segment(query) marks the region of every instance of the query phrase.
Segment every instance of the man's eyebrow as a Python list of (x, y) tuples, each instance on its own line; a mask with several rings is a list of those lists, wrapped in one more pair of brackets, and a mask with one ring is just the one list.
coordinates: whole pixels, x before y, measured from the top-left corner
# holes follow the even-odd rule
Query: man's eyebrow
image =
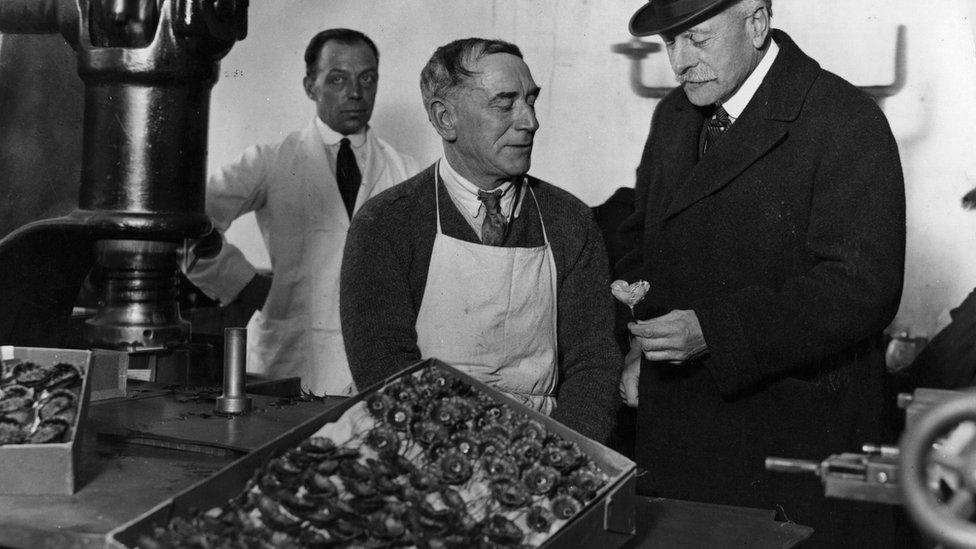
[(332, 67), (327, 70), (325, 74), (331, 74), (333, 73), (346, 75), (353, 74), (358, 74), (360, 75), (368, 73), (378, 73), (378, 69), (372, 67), (365, 69), (358, 73), (353, 73), (355, 71), (339, 67)]
[(499, 92), (492, 96), (490, 100), (493, 102), (501, 102), (509, 100), (513, 100), (519, 96), (518, 92), (512, 91), (506, 92)]
[(703, 26), (699, 25), (685, 30), (680, 33), (681, 35), (700, 34), (708, 35), (714, 33), (716, 29)]
[[(520, 95), (519, 92), (513, 91), (506, 92), (500, 92), (491, 97), (490, 102), (501, 102), (516, 99)], [(541, 91), (541, 88), (537, 86), (529, 90), (526, 95), (527, 97), (538, 96)]]
[(709, 28), (700, 25), (684, 29), (679, 32), (668, 32), (662, 33), (662, 38), (666, 41), (672, 40), (677, 37), (680, 36), (692, 34), (708, 34), (712, 32)]

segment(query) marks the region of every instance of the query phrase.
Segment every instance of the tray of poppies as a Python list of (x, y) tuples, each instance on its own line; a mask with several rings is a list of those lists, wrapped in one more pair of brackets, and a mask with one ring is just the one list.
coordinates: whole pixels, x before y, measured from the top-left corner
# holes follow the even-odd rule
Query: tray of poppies
[(557, 546), (612, 547), (625, 543), (633, 529), (633, 462), (528, 408), (440, 362), (431, 360), (410, 368), (303, 425), (110, 535), (113, 544), (130, 547), (536, 547)]

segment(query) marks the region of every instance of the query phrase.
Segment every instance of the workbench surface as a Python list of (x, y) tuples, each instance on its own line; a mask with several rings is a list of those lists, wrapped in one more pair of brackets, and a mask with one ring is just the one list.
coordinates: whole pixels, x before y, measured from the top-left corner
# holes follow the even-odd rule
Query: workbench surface
[[(187, 488), (203, 480), (251, 450), (261, 446), (296, 425), (322, 413), (342, 400), (313, 401), (254, 396), (254, 413), (244, 417), (228, 418), (213, 415), (213, 394), (207, 391), (181, 392), (147, 389), (133, 398), (94, 403), (83, 431), (78, 488), (74, 495), (0, 496), (0, 546), (19, 548), (104, 547), (107, 532), (131, 520)], [(790, 547), (810, 534), (810, 528), (774, 521), (772, 512), (654, 498), (641, 498), (637, 512), (638, 533), (626, 548), (661, 547)]]

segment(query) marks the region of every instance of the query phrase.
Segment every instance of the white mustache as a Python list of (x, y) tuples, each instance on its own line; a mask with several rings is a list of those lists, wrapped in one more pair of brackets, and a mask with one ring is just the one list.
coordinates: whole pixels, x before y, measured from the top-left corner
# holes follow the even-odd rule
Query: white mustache
[(676, 74), (675, 78), (680, 85), (686, 82), (699, 82), (716, 79), (716, 74), (709, 67), (702, 67), (680, 74)]

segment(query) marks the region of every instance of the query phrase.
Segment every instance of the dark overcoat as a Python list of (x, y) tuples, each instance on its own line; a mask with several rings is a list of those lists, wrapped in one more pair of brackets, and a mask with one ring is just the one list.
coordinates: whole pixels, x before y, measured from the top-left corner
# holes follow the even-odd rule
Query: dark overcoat
[[(627, 252), (616, 268), (621, 279), (650, 281), (651, 291), (635, 312), (638, 318), (651, 318), (675, 309), (696, 312), (709, 350), (705, 357), (679, 366), (644, 361), (641, 369), (636, 450), (638, 465), (648, 470), (638, 483), (644, 494), (779, 510), (796, 522), (826, 529), (823, 490), (817, 478), (766, 472), (763, 462), (768, 455), (820, 461), (835, 452), (856, 452), (879, 437), (883, 364), (879, 336), (897, 311), (902, 288), (905, 238), (904, 186), (897, 146), (881, 109), (860, 90), (817, 65), (784, 32), (772, 31), (780, 51), (765, 79), (739, 118), (699, 162), (697, 148), (706, 111), (691, 104), (679, 87), (658, 103), (637, 176), (635, 212), (620, 229)], [(620, 307), (617, 333), (622, 333), (631, 311)]]

